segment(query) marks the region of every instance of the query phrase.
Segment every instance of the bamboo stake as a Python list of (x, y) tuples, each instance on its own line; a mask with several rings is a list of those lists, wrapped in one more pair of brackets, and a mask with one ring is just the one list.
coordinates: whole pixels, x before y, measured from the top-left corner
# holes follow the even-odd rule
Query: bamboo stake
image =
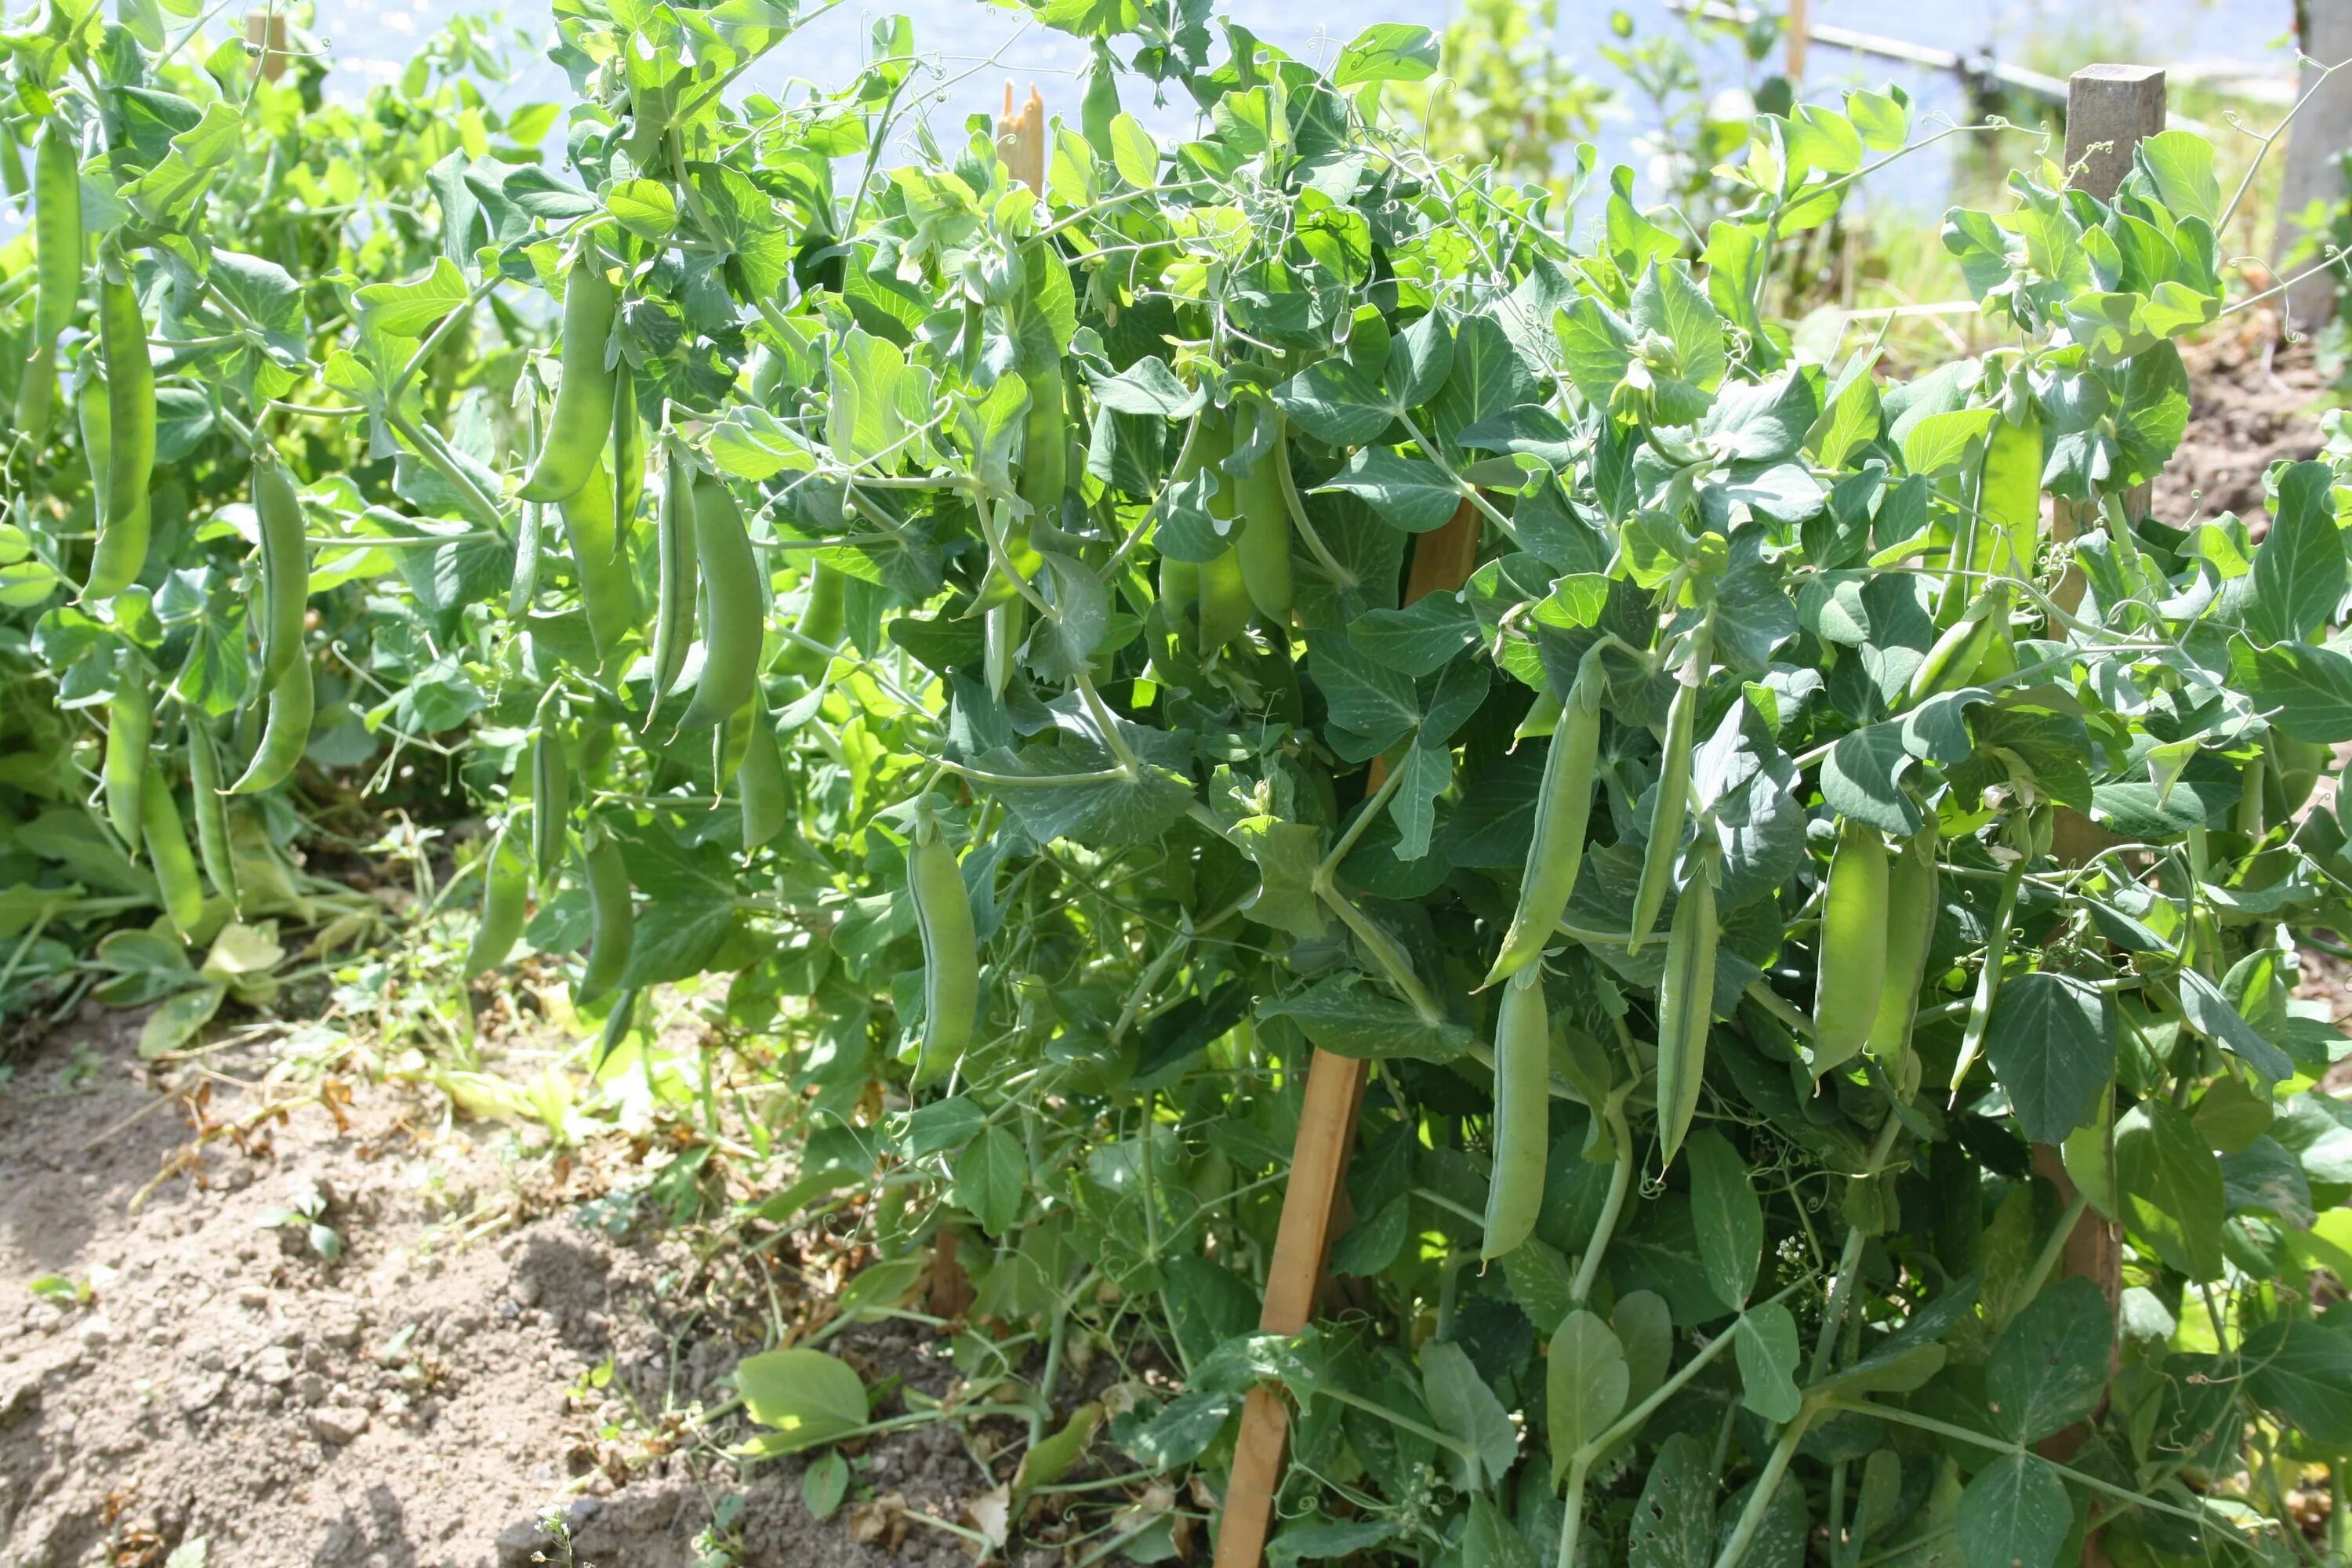
[(247, 45), (260, 50), (260, 73), (265, 80), (275, 82), (283, 77), (289, 58), (287, 17), (275, 10), (249, 10), (246, 16), (245, 35)]
[[(1310, 1321), (1330, 1242), (1349, 1223), (1343, 1185), (1363, 1093), (1364, 1062), (1317, 1048), (1313, 1054), (1260, 1321), (1261, 1331), (1295, 1335)], [(1287, 1442), (1288, 1409), (1277, 1391), (1261, 1384), (1246, 1398), (1219, 1528), (1213, 1568), (1257, 1568), (1263, 1560)], [(1408, 605), (1433, 592), (1458, 590), (1474, 568), (1482, 534), (1480, 512), (1465, 500), (1450, 522), (1417, 540), (1403, 597)], [(1381, 760), (1374, 759), (1367, 793), (1376, 793), (1386, 776)]]

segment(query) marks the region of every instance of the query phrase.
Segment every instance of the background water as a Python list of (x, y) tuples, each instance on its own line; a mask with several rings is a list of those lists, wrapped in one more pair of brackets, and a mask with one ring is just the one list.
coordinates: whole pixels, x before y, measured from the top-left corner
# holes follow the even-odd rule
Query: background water
[[(1882, 0), (1814, 0), (1815, 20), (1967, 54), (1980, 51), (2009, 63), (2035, 62), (2057, 74), (2101, 57), (2162, 64), (2227, 61), (2283, 80), (2293, 75), (2293, 0), (1919, 0), (1897, 6)], [(950, 140), (968, 115), (997, 107), (1007, 80), (1041, 89), (1049, 111), (1075, 119), (1086, 47), (1034, 23), (1018, 7), (976, 0), (908, 0), (881, 5), (849, 0), (813, 20), (747, 79), (772, 92), (797, 79), (830, 87), (845, 83), (859, 67), (875, 17), (900, 11), (912, 17), (917, 45), (947, 90), (927, 111), (935, 132)], [(396, 74), (415, 47), (454, 14), (482, 7), (468, 0), (319, 0), (319, 30), (331, 41), (337, 63), (332, 89), (354, 95)], [(1221, 8), (1260, 36), (1301, 58), (1321, 63), (1369, 22), (1406, 20), (1443, 28), (1453, 7), (1443, 0), (1227, 0)], [(1621, 5), (1565, 0), (1554, 47), (1605, 84), (1622, 87), (1623, 77), (1602, 58), (1614, 10), (1624, 12), (1640, 37), (1684, 29), (1662, 0), (1626, 0)], [(1965, 114), (1964, 97), (1950, 76), (1814, 44), (1807, 70), (1809, 92), (1895, 79), (1915, 94), (1921, 113)], [(1885, 180), (1872, 196), (1923, 207), (1941, 204), (1943, 175), (1925, 161)], [(541, 53), (499, 96), (509, 102), (563, 98), (567, 84)], [(1641, 110), (1624, 101), (1599, 136), (1603, 165), (1634, 158)], [(1129, 104), (1126, 106), (1159, 133), (1181, 133), (1191, 123), (1190, 103)], [(542, 45), (551, 26), (543, 5), (505, 5), (504, 20)], [(1734, 49), (1705, 56), (1709, 86), (1740, 86), (1748, 69)]]

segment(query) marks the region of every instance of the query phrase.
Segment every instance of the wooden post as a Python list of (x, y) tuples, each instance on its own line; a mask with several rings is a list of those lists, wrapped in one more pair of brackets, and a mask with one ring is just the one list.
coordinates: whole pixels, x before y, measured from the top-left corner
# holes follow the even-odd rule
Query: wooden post
[[(2066, 161), (2072, 185), (2103, 200), (2112, 200), (2141, 141), (2164, 130), (2166, 122), (2166, 79), (2160, 68), (2099, 64), (2085, 68), (2070, 79), (2067, 116)], [(2113, 1223), (2087, 1206), (2063, 1245), (2060, 1265), (2063, 1276), (2092, 1279), (2112, 1308), (2120, 1297), (2120, 1240)], [(2063, 862), (2080, 863), (2114, 840), (2106, 831), (2071, 808), (2058, 807), (2053, 824), (2053, 853)], [(2071, 1204), (2077, 1192), (2056, 1145), (2036, 1144), (2032, 1152), (2034, 1172), (2053, 1186), (2061, 1204)], [(2053, 510), (2053, 538), (2066, 539), (2098, 524), (2095, 517), (2059, 502)], [(2045, 1441), (2042, 1451), (2063, 1461), (2080, 1447), (2085, 1429), (2068, 1429)], [(2126, 518), (2136, 521), (2147, 512), (2151, 487), (2142, 484), (2126, 492), (2122, 504)], [(2071, 570), (2055, 596), (2069, 609), (2080, 603), (2084, 585), (2081, 573)], [(2083, 1568), (2104, 1568), (2108, 1560), (2095, 1531), (2082, 1546)]]
[(1810, 0), (1788, 0), (1785, 26), (1785, 75), (1793, 88), (1801, 81), (1805, 71), (1810, 37)]
[[(2067, 107), (2065, 164), (2072, 174), (2070, 184), (2105, 202), (2113, 199), (2141, 141), (2166, 129), (2166, 79), (2161, 68), (2094, 63), (2070, 79)], [(2063, 864), (2082, 864), (2115, 842), (2113, 836), (2076, 810), (2062, 806), (2055, 810), (2052, 852)], [(2103, 524), (2095, 514), (2062, 500), (2053, 502), (2052, 538), (2062, 542)], [(2086, 586), (2080, 568), (2070, 567), (2053, 591), (2053, 599), (2070, 614), (2079, 606)], [(2126, 492), (2122, 502), (2126, 515), (2136, 521), (2148, 508), (2152, 488), (2145, 483)], [(2049, 1163), (2063, 1191), (2070, 1198), (2072, 1192), (2054, 1156)], [(2095, 1215), (2084, 1215), (2084, 1226), (2101, 1223)]]
[[(2331, 207), (2344, 200), (2347, 192), (2339, 156), (2352, 148), (2352, 69), (2321, 79), (2322, 68), (2352, 59), (2352, 6), (2340, 0), (2296, 0), (2297, 45), (2305, 58), (2297, 94), (2313, 93), (2290, 127), (2272, 255), (2280, 263), (2306, 234), (2296, 217), (2315, 200)], [(2334, 271), (2319, 271), (2289, 288), (2285, 295), (2289, 321), (2305, 329), (2316, 326), (2332, 315), (2341, 276)]]
[(997, 120), (997, 142), (1000, 157), (1014, 178), (1042, 197), (1045, 189), (1046, 137), (1045, 108), (1040, 92), (1033, 83), (1027, 101), (1015, 112), (1013, 83), (1009, 79), (1005, 83), (1003, 110)]
[[(1342, 1185), (1354, 1141), (1364, 1081), (1364, 1062), (1317, 1048), (1313, 1054), (1260, 1321), (1261, 1331), (1296, 1335), (1310, 1321), (1330, 1242), (1344, 1226)], [(1278, 1391), (1261, 1384), (1247, 1394), (1219, 1526), (1213, 1568), (1257, 1568), (1263, 1560), (1286, 1444), (1288, 1412)], [(1458, 590), (1475, 565), (1484, 523), (1480, 512), (1465, 500), (1447, 524), (1417, 539), (1404, 596), (1407, 605), (1433, 592)], [(1376, 793), (1384, 776), (1381, 763), (1374, 760), (1369, 789)]]
[(245, 26), (246, 42), (251, 47), (260, 50), (260, 73), (264, 79), (274, 82), (283, 77), (289, 58), (287, 17), (274, 9), (255, 9), (247, 14)]

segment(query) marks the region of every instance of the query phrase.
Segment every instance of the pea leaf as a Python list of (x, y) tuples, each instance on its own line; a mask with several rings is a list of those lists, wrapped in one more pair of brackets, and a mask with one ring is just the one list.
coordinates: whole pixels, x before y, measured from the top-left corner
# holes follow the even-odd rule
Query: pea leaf
[(2200, 1282), (2219, 1279), (2223, 1273), (2222, 1230), (2227, 1215), (2222, 1176), (2217, 1160), (2187, 1115), (2162, 1100), (2147, 1100), (2117, 1120), (2115, 1134), (2116, 1186), (2127, 1227), (2168, 1266)]
[(776, 1430), (754, 1439), (760, 1453), (770, 1455), (790, 1453), (832, 1440), (866, 1424), (868, 1409), (866, 1393), (859, 1375), (845, 1363), (818, 1350), (787, 1349), (759, 1353), (738, 1363), (734, 1381), (752, 1420)]
[(1467, 1444), (1475, 1452), (1480, 1474), (1472, 1478), (1474, 1490), (1498, 1483), (1517, 1460), (1517, 1432), (1501, 1404), (1461, 1347), (1451, 1341), (1432, 1341), (1423, 1345), (1420, 1359), (1423, 1396), (1440, 1429)]
[(2024, 1136), (2036, 1142), (2059, 1143), (2092, 1114), (2114, 1073), (2116, 1022), (2109, 997), (2088, 984), (2070, 975), (2036, 971), (2010, 979), (1999, 990), (1985, 1047), (1996, 1077), (2009, 1096)]
[(1318, 489), (1318, 493), (1344, 492), (1361, 497), (1384, 521), (1407, 532), (1423, 534), (1449, 521), (1462, 504), (1462, 492), (1435, 463), (1425, 458), (1409, 458), (1385, 447), (1370, 447), (1358, 450), (1338, 474)]
[(2309, 461), (2288, 464), (2280, 474), (2277, 501), (2268, 532), (2254, 558), (2245, 616), (2246, 631), (2258, 644), (2268, 645), (2309, 638), (2332, 619), (2347, 589), (2346, 550), (2336, 515), (2332, 468), (2326, 462)]
[(1793, 1378), (1801, 1355), (1796, 1322), (1785, 1306), (1774, 1301), (1750, 1311), (1739, 1321), (1734, 1349), (1742, 1382), (1742, 1404), (1756, 1414), (1774, 1422), (1792, 1421), (1801, 1411), (1802, 1401)]
[(2052, 1568), (2074, 1525), (2074, 1510), (2056, 1470), (2047, 1461), (2031, 1454), (2013, 1452), (2000, 1456), (1972, 1479), (1958, 1501), (1956, 1536), (1968, 1568)]
[(1575, 1451), (1599, 1436), (1621, 1414), (1628, 1398), (1629, 1376), (1622, 1345), (1608, 1324), (1590, 1310), (1580, 1309), (1566, 1316), (1551, 1339), (1547, 1362), (1547, 1415), (1555, 1483), (1563, 1475)]
[(2001, 1431), (2020, 1442), (2033, 1443), (2091, 1415), (2105, 1391), (2115, 1321), (2095, 1281), (2071, 1276), (2047, 1288), (2011, 1320), (1996, 1342), (1985, 1373), (1985, 1400)]
[(1684, 1144), (1690, 1163), (1693, 1217), (1701, 1264), (1715, 1294), (1735, 1306), (1744, 1306), (1752, 1291), (1763, 1246), (1764, 1232), (1761, 1205), (1748, 1178), (1747, 1163), (1720, 1133), (1706, 1129), (1691, 1136)]
[(2241, 1352), (2247, 1391), (2256, 1402), (2290, 1420), (2314, 1445), (2340, 1454), (2352, 1448), (2352, 1334), (2310, 1322), (2284, 1321), (2267, 1324), (2248, 1336)]

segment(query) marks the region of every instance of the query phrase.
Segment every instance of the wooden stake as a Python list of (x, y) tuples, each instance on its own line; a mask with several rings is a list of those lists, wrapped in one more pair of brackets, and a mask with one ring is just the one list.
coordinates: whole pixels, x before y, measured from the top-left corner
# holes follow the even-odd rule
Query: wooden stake
[(263, 51), (260, 56), (260, 73), (264, 79), (274, 82), (282, 78), (289, 58), (287, 17), (275, 10), (255, 9), (247, 14), (245, 26), (246, 41), (249, 46)]
[[(1310, 1321), (1330, 1242), (1347, 1225), (1343, 1185), (1363, 1093), (1364, 1063), (1318, 1048), (1313, 1054), (1260, 1321), (1261, 1331), (1295, 1335)], [(1262, 1562), (1286, 1446), (1288, 1410), (1278, 1391), (1261, 1384), (1246, 1398), (1218, 1532), (1213, 1568), (1257, 1568)], [(1482, 534), (1482, 514), (1466, 500), (1448, 523), (1417, 539), (1403, 598), (1408, 605), (1432, 593), (1459, 589), (1474, 568)], [(1386, 774), (1381, 759), (1374, 759), (1367, 793), (1376, 793)]]
[(1801, 81), (1805, 70), (1810, 36), (1810, 0), (1788, 0), (1785, 26), (1785, 74), (1792, 86)]
[[(2106, 202), (2113, 199), (2140, 141), (2165, 129), (2167, 86), (2162, 68), (2095, 63), (2075, 73), (2069, 82), (2065, 165), (2074, 174), (2069, 184)], [(2053, 854), (2063, 864), (2083, 864), (2116, 842), (2115, 837), (2077, 811), (2059, 806), (2053, 819)], [(2103, 525), (2095, 512), (2079, 510), (2073, 502), (2053, 501), (2051, 538), (2063, 542)], [(2071, 565), (2052, 594), (2056, 603), (2070, 614), (2079, 607), (2087, 584), (2080, 569)], [(2143, 484), (2126, 492), (2122, 505), (2126, 517), (2136, 521), (2148, 510), (2152, 487)], [(2085, 1215), (2084, 1225), (2093, 1225), (2096, 1216)]]
[(1046, 149), (1045, 108), (1040, 92), (1033, 83), (1027, 101), (1015, 111), (1013, 85), (1010, 79), (1005, 82), (1003, 110), (997, 120), (997, 142), (1000, 157), (1014, 179), (1041, 197), (1045, 193)]
[[(2313, 93), (2290, 127), (2272, 252), (2277, 263), (2307, 235), (2296, 217), (2316, 200), (2331, 209), (2346, 199), (2346, 182), (2339, 156), (2352, 142), (2352, 69), (2321, 79), (2322, 68), (2352, 58), (2352, 8), (2338, 0), (2306, 0), (2295, 5), (2298, 47), (2304, 58), (2297, 94)], [(2332, 315), (2342, 275), (2334, 269), (2315, 272), (2287, 289), (2288, 320), (2305, 330), (2323, 323)], [(2251, 235), (2236, 247), (2252, 248)], [(2303, 264), (2306, 267), (2321, 258), (2315, 254)]]

